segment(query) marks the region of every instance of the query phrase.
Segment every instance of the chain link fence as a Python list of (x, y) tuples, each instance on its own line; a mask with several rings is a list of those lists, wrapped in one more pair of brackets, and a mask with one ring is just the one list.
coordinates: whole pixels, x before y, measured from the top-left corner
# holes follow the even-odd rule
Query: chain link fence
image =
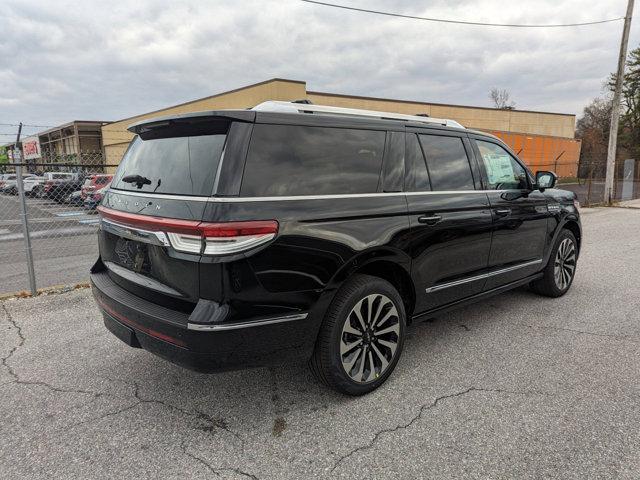
[[(576, 192), (582, 206), (598, 206), (606, 203), (604, 198), (606, 171), (606, 158), (580, 162), (576, 179), (561, 179), (561, 188), (571, 190)], [(622, 202), (640, 199), (640, 160), (630, 159), (621, 159), (616, 161), (613, 185), (612, 202)]]
[(47, 155), (35, 162), (0, 165), (0, 270), (0, 294), (25, 291), (29, 294), (37, 288), (65, 286), (86, 282), (88, 278), (88, 270), (98, 255), (96, 233), (98, 222), (96, 208), (101, 199), (103, 189), (108, 188), (116, 165), (105, 164), (102, 152), (85, 152), (81, 154), (65, 155)]

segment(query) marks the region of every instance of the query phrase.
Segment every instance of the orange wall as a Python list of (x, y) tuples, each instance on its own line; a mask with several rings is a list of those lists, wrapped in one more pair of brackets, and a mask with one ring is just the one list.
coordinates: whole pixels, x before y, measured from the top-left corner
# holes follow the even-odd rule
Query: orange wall
[(538, 170), (553, 170), (559, 177), (576, 177), (578, 168), (581, 144), (579, 140), (558, 137), (530, 135), (500, 131), (487, 131), (503, 140), (534, 172)]

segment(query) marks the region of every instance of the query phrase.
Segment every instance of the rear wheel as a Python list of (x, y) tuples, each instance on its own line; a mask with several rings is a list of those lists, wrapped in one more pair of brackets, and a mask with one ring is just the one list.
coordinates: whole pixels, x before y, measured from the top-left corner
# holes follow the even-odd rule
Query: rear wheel
[(531, 283), (531, 287), (535, 292), (545, 296), (554, 297), (558, 297), (564, 295), (569, 289), (574, 279), (577, 263), (577, 242), (572, 232), (566, 229), (561, 231), (554, 245), (547, 265), (543, 271), (543, 277)]
[(402, 350), (406, 325), (404, 306), (401, 298), (396, 289), (389, 283), (377, 277), (358, 274), (351, 278), (337, 293), (325, 316), (313, 356), (310, 361), (311, 369), (318, 379), (335, 390), (351, 395), (361, 395), (376, 389), (390, 376), (398, 361)]

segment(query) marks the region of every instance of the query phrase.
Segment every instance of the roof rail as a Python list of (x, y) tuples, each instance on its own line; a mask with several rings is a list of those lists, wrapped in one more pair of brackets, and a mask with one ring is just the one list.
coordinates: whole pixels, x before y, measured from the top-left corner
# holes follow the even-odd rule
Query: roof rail
[(465, 128), (459, 123), (450, 119), (442, 119), (417, 115), (411, 115), (389, 112), (356, 109), (328, 106), (297, 103), (293, 102), (277, 101), (264, 101), (251, 109), (255, 111), (293, 113), (307, 113), (331, 115), (340, 115), (356, 117), (371, 117), (383, 119), (401, 120), (411, 122), (434, 124), (458, 128)]

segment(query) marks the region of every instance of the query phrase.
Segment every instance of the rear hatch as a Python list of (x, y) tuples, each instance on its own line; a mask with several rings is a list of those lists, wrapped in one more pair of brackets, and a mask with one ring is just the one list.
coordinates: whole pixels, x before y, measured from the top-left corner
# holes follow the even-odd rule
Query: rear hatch
[(230, 120), (215, 117), (203, 118), (179, 119), (154, 124), (148, 128), (137, 129), (138, 134), (129, 147), (99, 208), (100, 214), (99, 246), (101, 259), (113, 281), (132, 293), (159, 304), (188, 312), (194, 308), (199, 296), (199, 265), (201, 250), (198, 231), (208, 199), (213, 193), (215, 179), (230, 125)]

